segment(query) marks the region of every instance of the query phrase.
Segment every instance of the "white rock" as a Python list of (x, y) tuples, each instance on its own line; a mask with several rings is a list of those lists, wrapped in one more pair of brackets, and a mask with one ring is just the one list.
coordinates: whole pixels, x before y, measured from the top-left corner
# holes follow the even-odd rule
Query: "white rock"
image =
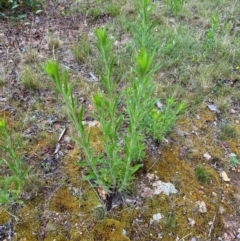
[(156, 213), (158, 214), (154, 214), (152, 220), (158, 222), (164, 217), (161, 213)]
[(236, 154), (234, 153), (230, 153), (229, 155), (230, 159), (232, 157), (236, 157)]
[(225, 171), (222, 171), (220, 174), (220, 175), (224, 181), (229, 182), (231, 180), (227, 175)]
[(159, 194), (163, 192), (164, 194), (169, 195), (173, 193), (174, 194), (178, 192), (175, 187), (172, 183), (166, 183), (159, 180), (155, 182), (151, 185), (154, 187), (154, 194)]
[(190, 218), (188, 218), (188, 224), (192, 227), (194, 227), (196, 223), (194, 219)]
[(212, 111), (215, 112), (219, 112), (218, 108), (213, 104), (207, 104), (208, 108)]
[(201, 201), (197, 201), (196, 204), (197, 207), (199, 212), (202, 213), (206, 213), (207, 211), (206, 205), (205, 202)]
[(209, 153), (204, 153), (203, 156), (206, 160), (210, 160), (211, 159), (211, 155), (207, 154)]

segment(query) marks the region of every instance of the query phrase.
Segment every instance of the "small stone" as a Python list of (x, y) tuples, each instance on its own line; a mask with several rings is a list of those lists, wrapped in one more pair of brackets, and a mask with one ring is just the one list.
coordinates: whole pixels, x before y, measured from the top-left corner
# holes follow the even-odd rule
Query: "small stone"
[(172, 183), (166, 183), (159, 180), (155, 182), (152, 185), (154, 189), (154, 194), (158, 195), (159, 194), (163, 192), (165, 194), (169, 196), (170, 194), (174, 194), (178, 192), (175, 187)]
[(220, 214), (224, 214), (226, 211), (224, 207), (220, 206), (219, 208), (219, 212)]
[(233, 109), (231, 109), (230, 112), (231, 114), (235, 114), (237, 112)]
[(234, 153), (230, 153), (229, 155), (230, 159), (232, 157), (236, 157), (236, 154)]
[(194, 219), (190, 218), (188, 218), (188, 224), (192, 227), (194, 227), (196, 223)]
[(159, 222), (163, 217), (164, 216), (160, 213), (156, 213), (158, 214), (154, 214), (153, 217), (153, 221)]
[(155, 179), (155, 175), (150, 173), (147, 173), (146, 176), (149, 180), (150, 181), (154, 180)]
[(201, 201), (197, 201), (196, 204), (196, 205), (198, 209), (199, 213), (206, 213), (207, 211), (206, 205), (205, 202)]
[(212, 226), (213, 224), (213, 222), (211, 221), (207, 223), (209, 224), (207, 225)]
[(211, 111), (215, 112), (219, 112), (219, 111), (215, 105), (213, 104), (207, 104), (207, 106)]
[(163, 110), (163, 104), (158, 100), (156, 104), (159, 109), (162, 110)]
[(209, 153), (204, 153), (203, 156), (206, 160), (210, 160), (211, 159), (211, 155), (207, 154)]
[(225, 171), (222, 171), (220, 174), (220, 175), (225, 182), (228, 182), (232, 179), (228, 178), (228, 177)]

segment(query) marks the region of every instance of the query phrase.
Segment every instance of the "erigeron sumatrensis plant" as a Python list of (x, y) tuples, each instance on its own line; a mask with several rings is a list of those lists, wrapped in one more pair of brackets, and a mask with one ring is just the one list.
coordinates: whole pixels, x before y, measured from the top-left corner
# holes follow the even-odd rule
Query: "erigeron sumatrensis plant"
[[(153, 81), (153, 74), (157, 71), (159, 67), (154, 65), (154, 59), (157, 49), (156, 40), (153, 36), (154, 23), (149, 19), (154, 8), (150, 5), (150, 0), (139, 0), (136, 5), (139, 14), (139, 18), (132, 28), (135, 52), (133, 59), (132, 74), (132, 78), (128, 80), (127, 87), (123, 89), (118, 89), (117, 80), (113, 79), (114, 57), (112, 53), (113, 42), (107, 36), (105, 29), (98, 29), (95, 31), (96, 41), (96, 46), (98, 50), (101, 69), (99, 73), (101, 84), (104, 90), (93, 94), (92, 98), (93, 110), (92, 116), (99, 122), (103, 138), (103, 149), (102, 153), (98, 153), (90, 147), (91, 132), (87, 132), (86, 127), (83, 123), (84, 106), (78, 108), (77, 101), (72, 92), (72, 87), (69, 82), (68, 71), (66, 70), (60, 72), (58, 63), (54, 61), (48, 61), (45, 65), (45, 71), (51, 77), (67, 108), (68, 115), (73, 125), (78, 132), (78, 136), (75, 138), (78, 145), (82, 148), (84, 155), (84, 161), (79, 162), (79, 165), (86, 167), (87, 172), (85, 178), (101, 189), (107, 196), (117, 192), (124, 192), (129, 186), (134, 179), (134, 174), (142, 165), (144, 155), (146, 134), (153, 135), (154, 138), (161, 139), (173, 125), (176, 119), (178, 113), (183, 107), (182, 103), (174, 110), (177, 104), (173, 101), (166, 101), (166, 110), (161, 112), (154, 108), (158, 98), (153, 98), (155, 85)], [(118, 105), (121, 99), (125, 108), (119, 110)]]

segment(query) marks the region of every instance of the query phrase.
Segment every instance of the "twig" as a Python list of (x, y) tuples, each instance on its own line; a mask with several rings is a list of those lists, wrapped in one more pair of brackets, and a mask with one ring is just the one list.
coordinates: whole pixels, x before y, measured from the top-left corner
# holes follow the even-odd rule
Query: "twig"
[(58, 139), (58, 140), (57, 144), (55, 148), (54, 155), (58, 154), (59, 151), (61, 147), (59, 143), (64, 135), (66, 131), (67, 128), (65, 127), (62, 131)]
[(158, 161), (158, 159), (156, 159), (156, 161), (148, 168), (147, 173), (151, 170)]
[(190, 233), (186, 235), (179, 240), (177, 241), (184, 241), (184, 237), (185, 238), (192, 234), (193, 233)]
[(55, 50), (54, 45), (52, 51), (53, 55), (53, 59), (56, 60), (55, 54)]
[(20, 220), (19, 219), (19, 218), (6, 210), (3, 211), (5, 211), (11, 216), (15, 218), (16, 221)]
[(67, 128), (65, 126), (61, 133), (59, 137), (58, 142), (60, 142), (65, 133)]

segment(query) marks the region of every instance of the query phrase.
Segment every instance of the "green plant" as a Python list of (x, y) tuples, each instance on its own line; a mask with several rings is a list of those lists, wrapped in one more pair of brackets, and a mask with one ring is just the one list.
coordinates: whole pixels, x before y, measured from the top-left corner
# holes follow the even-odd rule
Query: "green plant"
[(103, 135), (104, 149), (106, 157), (105, 163), (108, 163), (108, 168), (104, 170), (104, 174), (105, 178), (111, 182), (112, 188), (116, 188), (120, 191), (123, 191), (126, 187), (123, 182), (122, 178), (127, 169), (130, 170), (131, 176), (127, 178), (129, 182), (132, 177), (133, 179), (133, 174), (137, 169), (131, 166), (131, 164), (125, 160), (121, 158), (122, 147), (118, 145), (120, 137), (120, 133), (119, 129), (122, 123), (122, 116), (117, 109), (119, 101), (120, 94), (118, 94), (116, 90), (117, 82), (112, 79), (112, 73), (114, 64), (114, 60), (111, 54), (112, 46), (113, 45), (112, 41), (107, 38), (106, 34), (106, 30), (102, 29), (97, 29), (95, 32), (97, 39), (97, 47), (101, 58), (103, 63), (102, 64), (103, 68), (100, 74), (101, 80), (102, 85), (105, 90), (106, 94), (97, 93), (93, 95), (93, 102), (96, 112), (96, 117), (100, 122), (101, 128)]
[(87, 14), (91, 19), (91, 21), (94, 21), (98, 19), (102, 14), (103, 13), (101, 8), (99, 7), (95, 7), (91, 8), (87, 10)]
[[(127, 102), (127, 106), (130, 105), (130, 110), (135, 108), (140, 113), (136, 114), (142, 120), (136, 125), (136, 131), (142, 132), (144, 128), (148, 134), (155, 139), (161, 141), (166, 133), (171, 130), (175, 123), (179, 114), (184, 110), (185, 106), (183, 102), (178, 103), (172, 98), (168, 98), (162, 111), (158, 111), (154, 106), (158, 100), (154, 96), (154, 90), (156, 86), (152, 79), (153, 74), (159, 69), (159, 65), (154, 63), (156, 53), (158, 49), (156, 37), (154, 36), (153, 31), (156, 24), (151, 19), (151, 14), (154, 10), (154, 6), (150, 6), (150, 0), (137, 1), (137, 10), (139, 14), (139, 19), (132, 28), (133, 38), (135, 43), (136, 53), (135, 64), (133, 68), (134, 73), (136, 73), (136, 77), (130, 84), (131, 93), (127, 92), (126, 98)], [(139, 140), (139, 152), (141, 155), (141, 146), (144, 150), (143, 140)], [(140, 130), (138, 124), (141, 126)], [(130, 126), (131, 124), (131, 118), (130, 120)]]
[(139, 49), (140, 50), (145, 50), (148, 56), (150, 57), (151, 53), (153, 55), (153, 59), (155, 55), (158, 48), (157, 40), (155, 35), (153, 33), (154, 28), (157, 24), (152, 20), (151, 19), (151, 15), (155, 8), (155, 6), (150, 5), (151, 0), (138, 0), (140, 1), (135, 1), (136, 9), (139, 16), (134, 24), (131, 25), (131, 32), (133, 36), (133, 40), (135, 49), (138, 54)]
[(176, 220), (176, 218), (174, 214), (171, 213), (167, 215), (165, 225), (166, 230), (170, 231), (174, 229), (177, 225)]
[(208, 171), (202, 166), (197, 166), (195, 169), (195, 174), (198, 181), (204, 183), (208, 182), (210, 180), (210, 176)]
[(24, 88), (28, 89), (35, 90), (39, 89), (41, 81), (41, 77), (40, 74), (33, 70), (33, 68), (29, 67), (25, 67), (22, 74), (20, 78), (21, 80), (21, 82)]
[(143, 121), (156, 103), (157, 99), (153, 97), (153, 94), (155, 86), (152, 79), (153, 74), (158, 70), (158, 66), (154, 67), (153, 64), (154, 59), (157, 49), (156, 40), (152, 32), (155, 25), (150, 19), (151, 14), (155, 7), (150, 6), (150, 0), (141, 0), (136, 2), (136, 9), (139, 15), (137, 22), (133, 24), (131, 30), (133, 37), (135, 52), (134, 62), (132, 68), (133, 75), (130, 77), (129, 86), (125, 91), (126, 108), (129, 119), (129, 127), (128, 134), (125, 138), (125, 151), (128, 157), (128, 163), (132, 160), (140, 160), (144, 157), (145, 144), (144, 142), (145, 138), (143, 128)]
[[(117, 79), (113, 78), (114, 57), (112, 54), (113, 41), (108, 38), (105, 29), (96, 29), (95, 34), (97, 40), (96, 44), (99, 54), (99, 66), (101, 66), (99, 72), (101, 84), (104, 91), (100, 91), (92, 95), (93, 112), (92, 116), (99, 122), (103, 140), (103, 150), (100, 154), (90, 146), (91, 131), (87, 133), (87, 128), (83, 123), (83, 116), (84, 110), (82, 106), (78, 111), (77, 101), (72, 92), (72, 87), (69, 83), (68, 74), (67, 70), (60, 72), (58, 62), (48, 61), (44, 66), (46, 73), (52, 78), (57, 90), (61, 95), (67, 108), (67, 113), (79, 135), (76, 139), (76, 141), (82, 149), (86, 159), (78, 164), (84, 166), (88, 169), (84, 180), (92, 180), (107, 193), (114, 192), (122, 192), (126, 190), (134, 178), (134, 174), (142, 165), (141, 161), (144, 155), (145, 143), (144, 121), (153, 109), (157, 99), (152, 97), (155, 86), (153, 82), (152, 77), (158, 68), (153, 66), (153, 61), (156, 51), (156, 44), (152, 35), (153, 24), (150, 20), (150, 14), (153, 9), (150, 5), (150, 0), (141, 0), (138, 4), (138, 11), (140, 15), (140, 31), (135, 31), (136, 49), (133, 61), (132, 72), (131, 78), (129, 78), (129, 85), (126, 89), (122, 90), (117, 89)], [(124, 114), (117, 109), (121, 98), (124, 103), (126, 112)], [(148, 41), (152, 41), (153, 45), (149, 48)], [(165, 124), (168, 122), (161, 122)]]
[(110, 17), (115, 17), (120, 14), (121, 6), (120, 6), (115, 3), (110, 3), (106, 6), (106, 10), (105, 10), (107, 15), (112, 16)]
[(95, 110), (93, 114), (100, 124), (103, 135), (103, 141), (104, 153), (97, 154), (95, 151), (90, 148), (90, 141), (91, 133), (86, 134), (86, 127), (82, 124), (83, 110), (83, 106), (78, 113), (77, 111), (76, 100), (72, 94), (72, 88), (68, 82), (68, 74), (66, 70), (61, 74), (62, 78), (60, 76), (57, 63), (48, 61), (44, 69), (53, 80), (58, 91), (62, 95), (68, 110), (68, 114), (72, 122), (79, 133), (80, 137), (75, 139), (83, 150), (85, 155), (85, 161), (78, 164), (87, 167), (88, 173), (85, 179), (87, 180), (91, 179), (107, 193), (111, 190), (117, 190), (122, 191), (126, 189), (129, 182), (133, 179), (133, 175), (141, 165), (139, 164), (132, 166), (131, 159), (129, 158), (121, 158), (122, 148), (118, 144), (120, 136), (120, 132), (119, 129), (122, 123), (122, 117), (117, 111), (119, 96), (115, 91), (116, 82), (112, 81), (112, 72), (114, 61), (110, 54), (112, 45), (112, 41), (108, 40), (106, 35), (106, 31), (102, 29), (96, 30), (97, 46), (103, 61), (103, 72), (100, 73), (101, 81), (106, 91), (106, 94), (100, 93), (95, 93), (92, 99)]
[(216, 39), (215, 40), (216, 36), (216, 33), (219, 26), (219, 17), (217, 15), (213, 15), (211, 18), (210, 24), (210, 28), (207, 29), (205, 33), (205, 42), (206, 46), (212, 48), (214, 44)]
[(104, 219), (106, 215), (106, 211), (104, 207), (100, 205), (100, 206), (95, 207), (94, 210), (94, 218), (97, 220), (104, 220)]
[(229, 156), (229, 161), (231, 166), (236, 167), (240, 165), (240, 163), (238, 159), (237, 155), (236, 155), (233, 153), (232, 152)]
[(84, 107), (82, 106), (79, 111), (77, 104), (77, 99), (73, 95), (72, 91), (72, 87), (69, 83), (69, 76), (67, 70), (60, 72), (58, 63), (54, 61), (48, 61), (44, 66), (45, 72), (50, 76), (54, 83), (57, 91), (62, 96), (64, 103), (67, 108), (67, 113), (73, 125), (78, 132), (78, 136), (75, 137), (75, 140), (82, 149), (85, 156), (85, 162), (81, 163), (82, 165), (86, 166), (90, 169), (89, 172), (90, 174), (86, 177), (89, 179), (93, 179), (97, 185), (107, 190), (109, 189), (104, 180), (102, 180), (100, 171), (98, 165), (102, 164), (101, 163), (101, 159), (99, 156), (95, 156), (91, 149), (90, 144), (90, 140), (91, 134), (86, 132), (86, 127), (83, 123), (83, 119)]
[[(25, 0), (21, 1), (17, 0), (0, 0), (0, 9), (5, 10), (5, 9), (9, 9), (13, 10), (20, 7), (27, 7), (34, 11), (36, 13), (37, 13), (41, 12), (40, 8), (41, 4), (41, 0)], [(2, 15), (4, 16), (3, 13)]]
[(224, 124), (220, 126), (220, 130), (221, 132), (219, 138), (222, 140), (233, 139), (237, 139), (238, 137), (239, 136), (237, 131), (235, 127), (228, 124)]
[(145, 118), (146, 132), (156, 140), (161, 141), (162, 141), (167, 132), (169, 132), (174, 126), (179, 115), (180, 114), (184, 111), (185, 107), (185, 106), (184, 102), (177, 103), (173, 98), (170, 98), (166, 99), (166, 105), (163, 106), (161, 110), (154, 108), (150, 111), (149, 115)]
[(24, 170), (22, 166), (22, 156), (18, 155), (16, 151), (16, 148), (11, 139), (8, 133), (5, 120), (0, 119), (0, 149), (4, 151), (7, 154), (2, 156), (0, 160), (1, 169), (3, 170), (7, 167), (5, 176), (0, 177), (0, 204), (9, 206), (15, 203), (21, 203), (20, 196), (25, 178), (29, 170)]
[(169, 7), (171, 8), (172, 13), (176, 16), (183, 8), (183, 7), (185, 0), (164, 0), (164, 4)]
[(86, 35), (82, 35), (81, 37), (80, 35), (78, 42), (71, 47), (71, 50), (74, 56), (76, 61), (79, 62), (85, 62), (88, 56), (91, 51), (91, 48), (89, 40), (87, 36)]

